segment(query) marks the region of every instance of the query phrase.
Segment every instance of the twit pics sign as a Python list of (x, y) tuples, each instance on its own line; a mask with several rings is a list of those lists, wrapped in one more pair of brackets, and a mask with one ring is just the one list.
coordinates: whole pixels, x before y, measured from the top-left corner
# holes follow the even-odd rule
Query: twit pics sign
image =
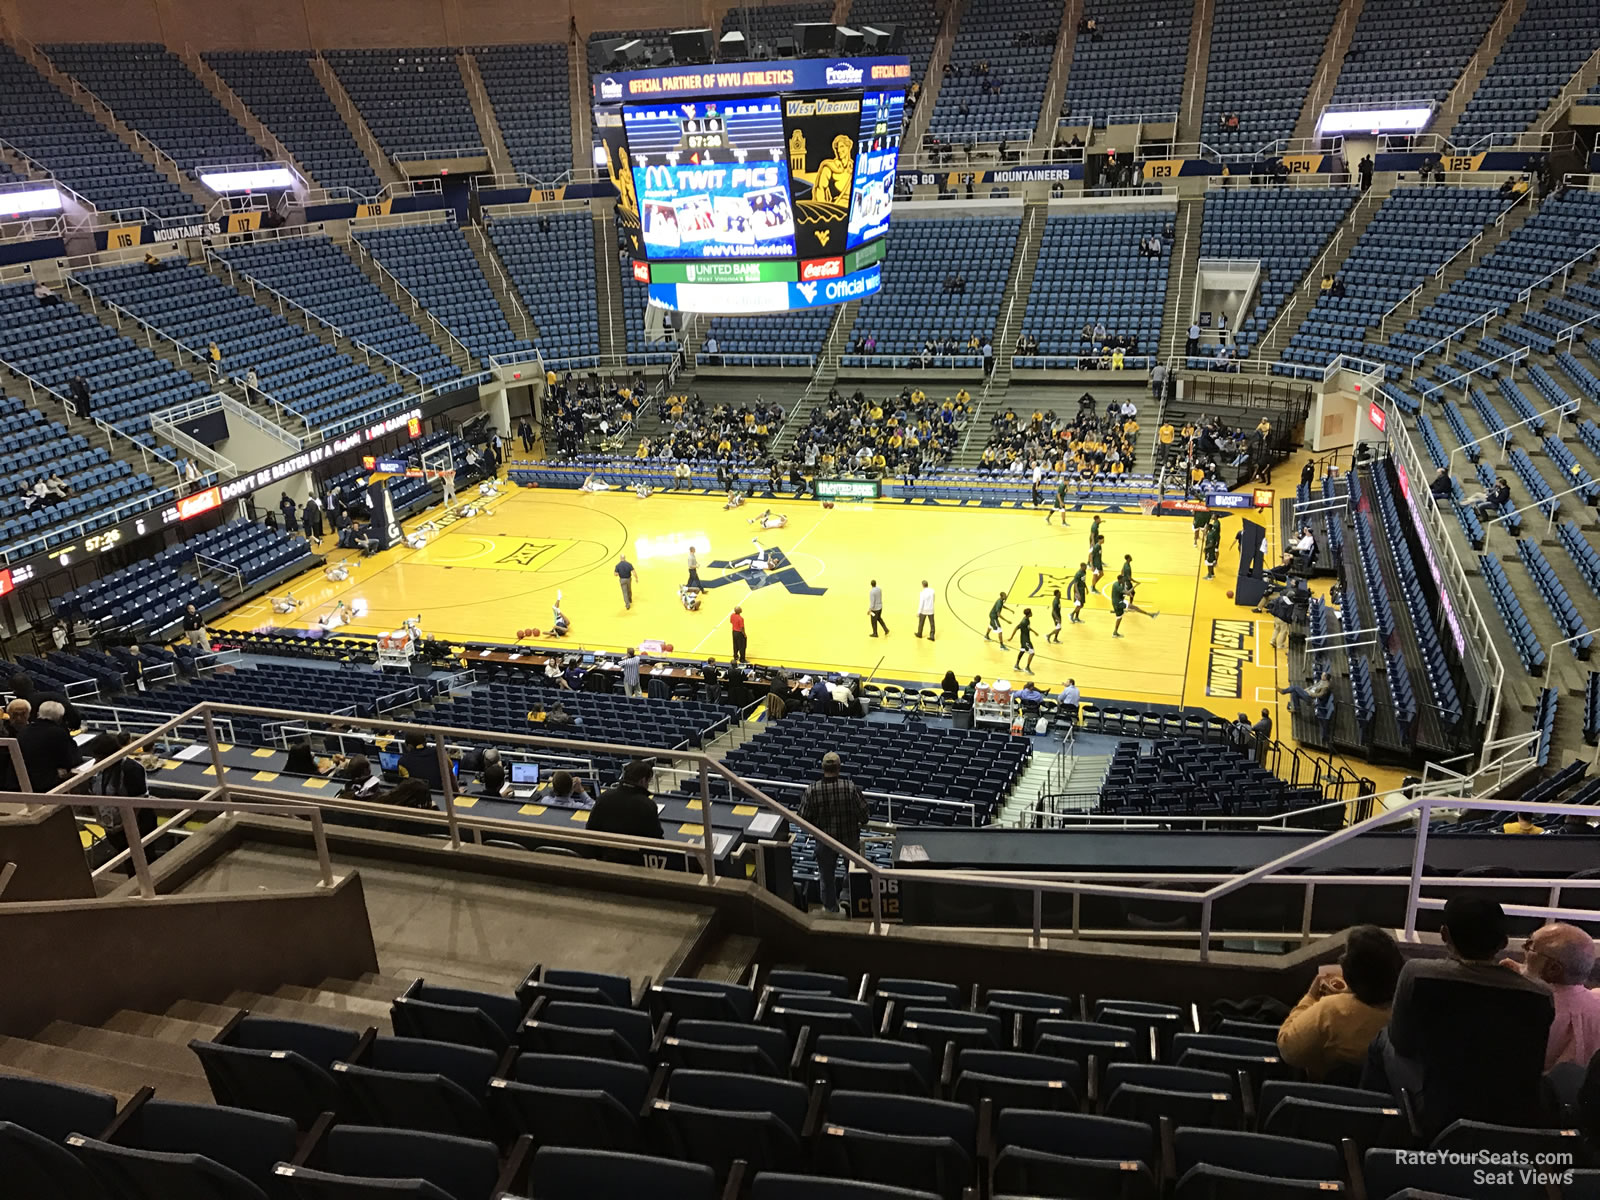
[[(861, 122), (861, 94), (823, 96), (790, 96), (783, 99), (789, 186), (793, 197), (796, 252), (802, 260), (840, 257), (844, 251), (854, 172), (857, 137)], [(842, 260), (835, 274), (843, 274)]]
[(795, 222), (784, 170), (784, 125), (781, 104), (776, 96), (627, 106), (622, 110), (644, 252), (652, 260), (792, 257), (795, 253)]

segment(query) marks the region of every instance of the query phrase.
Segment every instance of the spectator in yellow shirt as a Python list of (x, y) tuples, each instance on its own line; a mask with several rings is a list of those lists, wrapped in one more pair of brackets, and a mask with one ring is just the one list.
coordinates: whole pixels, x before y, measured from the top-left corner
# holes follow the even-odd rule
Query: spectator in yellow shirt
[(1516, 814), (1514, 820), (1504, 823), (1503, 832), (1507, 834), (1522, 835), (1538, 835), (1544, 833), (1544, 829), (1534, 823), (1531, 814), (1524, 812)]
[(1335, 968), (1318, 972), (1304, 996), (1280, 1028), (1277, 1040), (1280, 1055), (1287, 1064), (1303, 1069), (1314, 1082), (1327, 1079), (1332, 1071), (1353, 1077), (1366, 1060), (1369, 1043), (1388, 1023), (1394, 992), (1403, 961), (1394, 939), (1385, 931), (1369, 924), (1349, 930), (1344, 954)]

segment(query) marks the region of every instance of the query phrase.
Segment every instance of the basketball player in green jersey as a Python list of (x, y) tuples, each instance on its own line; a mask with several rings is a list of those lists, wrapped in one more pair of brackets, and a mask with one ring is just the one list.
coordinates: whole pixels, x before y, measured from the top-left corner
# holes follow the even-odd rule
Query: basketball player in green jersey
[(1104, 574), (1103, 553), (1104, 537), (1100, 536), (1095, 538), (1090, 551), (1089, 564), (1093, 571), (1093, 577), (1090, 583), (1090, 590), (1098, 594), (1098, 584)]
[(1081, 623), (1081, 612), (1085, 604), (1087, 592), (1086, 576), (1087, 564), (1082, 562), (1069, 583), (1068, 590), (1068, 597), (1074, 605), (1070, 618), (1072, 623)]
[(1006, 649), (1003, 633), (1003, 618), (1006, 607), (1007, 592), (1000, 592), (998, 598), (991, 607), (988, 616), (988, 623), (984, 637), (985, 642), (990, 640), (990, 633), (997, 635), (1001, 649)]
[[(1035, 652), (1032, 640), (1031, 608), (1024, 608), (1021, 619), (1015, 627), (1017, 638), (1018, 652), (1014, 669), (1025, 669), (1028, 674), (1032, 675), (1032, 664)], [(1027, 658), (1027, 666), (1023, 666), (1024, 654)]]
[(1068, 523), (1066, 517), (1067, 506), (1066, 499), (1068, 488), (1067, 482), (1063, 479), (1056, 485), (1053, 509), (1046, 515), (1046, 524), (1050, 524), (1052, 517), (1059, 515), (1062, 528), (1066, 527)]
[(1062, 599), (1061, 590), (1058, 588), (1053, 590), (1050, 611), (1053, 629), (1046, 636), (1045, 641), (1059, 644), (1062, 622)]
[(1122, 619), (1126, 611), (1126, 603), (1123, 579), (1120, 575), (1112, 584), (1110, 590), (1110, 599), (1111, 607), (1115, 620), (1112, 636), (1121, 638), (1120, 627)]
[(1135, 591), (1139, 582), (1132, 577), (1131, 555), (1125, 555), (1123, 565), (1116, 582), (1121, 585), (1126, 610), (1136, 612), (1155, 618), (1160, 614), (1155, 611), (1148, 611), (1138, 607), (1134, 602)]

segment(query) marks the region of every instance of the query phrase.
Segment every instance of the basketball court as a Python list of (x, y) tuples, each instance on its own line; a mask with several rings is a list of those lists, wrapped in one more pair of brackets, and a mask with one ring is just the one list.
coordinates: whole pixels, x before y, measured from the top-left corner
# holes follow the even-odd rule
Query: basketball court
[[(557, 591), (572, 631), (564, 643), (536, 635), (528, 644), (616, 652), (649, 640), (669, 644), (676, 656), (727, 660), (732, 651), (728, 618), (736, 604), (744, 610), (752, 662), (798, 669), (847, 670), (878, 681), (937, 682), (949, 668), (961, 679), (1026, 681), (1014, 653), (984, 639), (987, 613), (1000, 592), (1007, 592), (1006, 644), (1015, 647), (1014, 625), (1030, 607), (1036, 656), (1031, 677), (1051, 694), (1073, 677), (1086, 696), (1206, 706), (1226, 716), (1276, 705), (1276, 657), (1270, 646), (1271, 620), (1235, 606), (1227, 596), (1236, 563), (1230, 544), (1239, 518), (1227, 515), (1217, 579), (1208, 582), (1187, 518), (1104, 513), (1106, 576), (1085, 607), (1082, 624), (1064, 623), (1059, 645), (1046, 642), (1051, 597), (1086, 559), (1091, 513), (1070, 513), (1067, 527), (1045, 523), (1045, 510), (936, 506), (887, 501), (824, 508), (814, 501), (773, 501), (771, 510), (789, 517), (784, 529), (758, 529), (764, 499), (727, 511), (720, 496), (522, 489), (509, 485), (470, 518), (452, 519), (437, 507), (404, 523), (408, 534), (430, 520), (436, 526), (421, 549), (398, 546), (364, 560), (351, 551), (332, 551), (351, 568), (349, 580), (330, 583), (317, 571), (288, 586), (303, 606), (291, 615), (275, 614), (266, 598), (239, 609), (231, 620), (242, 626), (311, 626), (339, 602), (364, 613), (343, 628), (377, 634), (419, 615), (426, 634), (454, 641), (514, 642), (522, 629), (549, 629)], [(1138, 606), (1158, 616), (1129, 612), (1116, 639), (1107, 592), (1125, 554), (1132, 554)], [(924, 579), (936, 590), (937, 639), (915, 637), (917, 598)], [(678, 596), (692, 545), (705, 591), (699, 611), (686, 611)], [(883, 588), (888, 637), (870, 637), (866, 595), (873, 579)], [(623, 552), (635, 566), (632, 610), (625, 609), (614, 565)], [(1252, 514), (1271, 530), (1276, 516), (1270, 507)], [(764, 549), (765, 570), (749, 561)]]

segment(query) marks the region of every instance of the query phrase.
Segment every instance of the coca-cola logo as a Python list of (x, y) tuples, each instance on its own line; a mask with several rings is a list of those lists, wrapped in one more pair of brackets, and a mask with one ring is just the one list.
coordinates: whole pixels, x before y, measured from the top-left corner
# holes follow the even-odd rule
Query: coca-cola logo
[(842, 256), (803, 261), (801, 271), (801, 278), (805, 281), (843, 277), (844, 265)]

